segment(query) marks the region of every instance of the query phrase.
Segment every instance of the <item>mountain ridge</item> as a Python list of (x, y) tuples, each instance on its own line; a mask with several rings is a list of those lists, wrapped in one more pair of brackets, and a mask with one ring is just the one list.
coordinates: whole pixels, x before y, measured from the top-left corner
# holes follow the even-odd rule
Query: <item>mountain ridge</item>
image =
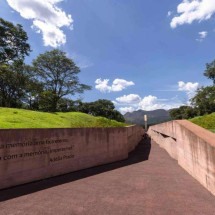
[(127, 112), (124, 116), (126, 123), (136, 124), (140, 125), (144, 125), (144, 115), (147, 115), (148, 121), (148, 125), (151, 125), (160, 123), (168, 121), (172, 120), (171, 119), (170, 115), (168, 110), (160, 109), (156, 109), (158, 110), (147, 111), (143, 110), (139, 110), (131, 112)]

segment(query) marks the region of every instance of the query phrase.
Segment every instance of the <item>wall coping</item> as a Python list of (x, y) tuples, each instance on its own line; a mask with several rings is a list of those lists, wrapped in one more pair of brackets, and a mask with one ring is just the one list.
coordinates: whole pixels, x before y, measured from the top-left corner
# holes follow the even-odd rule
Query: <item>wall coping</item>
[(215, 134), (202, 127), (199, 126), (187, 120), (175, 120), (176, 123), (184, 127), (190, 131), (203, 140), (213, 146), (215, 146)]
[(134, 127), (139, 125), (134, 124), (132, 125), (125, 126), (126, 128), (129, 127)]
[[(72, 128), (68, 127), (64, 127), (48, 128), (0, 128), (0, 131), (4, 131), (17, 130), (58, 130), (69, 129), (67, 130), (72, 129), (102, 129), (100, 130), (105, 129), (118, 129), (127, 128), (127, 126), (124, 126), (120, 127), (70, 127)], [(134, 126), (136, 126), (135, 124)]]

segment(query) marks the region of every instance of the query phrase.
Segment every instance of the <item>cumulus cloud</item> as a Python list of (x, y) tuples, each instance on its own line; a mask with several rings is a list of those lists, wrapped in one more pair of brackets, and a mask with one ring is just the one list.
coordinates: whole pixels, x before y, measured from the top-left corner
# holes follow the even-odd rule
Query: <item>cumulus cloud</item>
[(207, 31), (203, 31), (198, 33), (199, 37), (200, 38), (196, 39), (197, 41), (201, 42), (207, 37), (208, 33)]
[(120, 110), (119, 111), (123, 114), (130, 112), (136, 111), (135, 110), (135, 108), (133, 107), (122, 107), (118, 109)]
[(197, 83), (188, 82), (186, 83), (182, 81), (179, 81), (178, 84), (178, 91), (182, 91), (186, 92), (189, 99), (193, 97), (195, 94), (195, 93), (199, 86), (199, 83), (195, 82)]
[[(149, 111), (159, 109), (163, 109), (168, 110), (173, 108), (177, 108), (183, 105), (190, 105), (189, 100), (190, 99), (195, 95), (196, 91), (200, 85), (196, 81), (195, 83), (191, 82), (189, 82), (179, 81), (177, 87), (175, 91), (179, 91), (184, 92), (187, 96), (187, 98), (184, 98), (176, 96), (172, 98), (168, 99), (164, 98), (157, 98), (159, 97), (153, 95), (149, 95), (144, 97), (139, 96), (138, 94), (134, 94), (124, 95), (115, 99), (114, 103), (118, 109), (123, 115), (127, 112), (132, 112), (138, 110), (142, 110)], [(107, 87), (107, 82), (106, 85)]]
[(141, 99), (141, 97), (139, 95), (135, 94), (128, 94), (130, 95), (125, 95), (121, 97), (116, 98), (116, 101), (120, 103), (128, 104), (132, 104), (139, 103)]
[(168, 110), (174, 108), (176, 108), (184, 104), (176, 98), (178, 97), (175, 97), (171, 99), (159, 99), (155, 96), (150, 95), (145, 97), (144, 97), (139, 104), (138, 109), (149, 111), (159, 109), (163, 109)]
[(199, 21), (199, 22), (210, 19), (215, 12), (215, 0), (183, 0), (178, 6), (177, 8), (178, 16), (176, 16), (172, 19), (170, 24), (171, 28), (175, 28), (180, 25), (189, 24), (190, 24), (195, 21)]
[(164, 105), (159, 103), (158, 98), (155, 96), (150, 95), (145, 97), (140, 101), (139, 106), (138, 108), (144, 110), (148, 111), (151, 110), (159, 109), (164, 107)]
[(112, 91), (121, 91), (126, 88), (130, 86), (135, 85), (134, 82), (130, 81), (127, 81), (123, 79), (115, 79), (113, 82), (112, 87)]
[(39, 0), (7, 0), (9, 6), (19, 13), (23, 18), (34, 21), (33, 22), (32, 28), (36, 30), (37, 33), (41, 33), (43, 37), (43, 41), (45, 46), (50, 46), (55, 48), (61, 45), (66, 43), (66, 36), (61, 28), (64, 27), (68, 27), (70, 30), (72, 27), (73, 20), (70, 14), (66, 14), (61, 8), (57, 7), (57, 4), (64, 0), (43, 0), (45, 1)]
[(103, 79), (105, 80), (99, 79), (98, 78), (95, 82), (96, 85), (95, 86), (96, 89), (102, 92), (111, 92), (111, 86), (108, 85), (109, 81), (109, 79)]
[(125, 89), (130, 86), (135, 85), (134, 82), (130, 81), (127, 81), (123, 79), (115, 79), (112, 84), (113, 85), (109, 85), (109, 79), (105, 79), (103, 80), (100, 78), (95, 81), (95, 88), (100, 91), (105, 93), (108, 92), (114, 92), (121, 91)]
[[(155, 96), (149, 95), (142, 98), (138, 95), (134, 94), (130, 94), (130, 95), (120, 97), (116, 99), (119, 102), (114, 102), (115, 105), (119, 107), (118, 110), (123, 114), (127, 113), (128, 112), (132, 112), (138, 110), (142, 110), (149, 111), (159, 109), (164, 109), (168, 110), (174, 108), (176, 108), (182, 105), (184, 105), (178, 98), (177, 96), (173, 98), (169, 99), (160, 99)], [(123, 107), (121, 107), (125, 105), (129, 105), (130, 106)], [(134, 96), (129, 96), (131, 95), (136, 95)], [(135, 102), (133, 102), (134, 99)]]

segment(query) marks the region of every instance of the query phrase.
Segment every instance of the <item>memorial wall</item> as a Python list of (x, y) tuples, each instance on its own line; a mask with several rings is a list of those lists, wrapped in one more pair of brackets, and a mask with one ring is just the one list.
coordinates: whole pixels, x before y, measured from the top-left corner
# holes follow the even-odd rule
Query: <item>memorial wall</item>
[(143, 128), (136, 126), (129, 126), (131, 127), (111, 128), (91, 128), (37, 129), (0, 129), (0, 189), (9, 187), (46, 178), (63, 174), (87, 168), (122, 160), (127, 158), (130, 151), (133, 150), (141, 139), (143, 134)]
[(169, 153), (170, 156), (178, 161), (178, 164), (182, 167), (191, 175), (197, 180), (207, 189), (215, 196), (215, 134), (192, 123), (186, 120), (176, 120), (169, 122), (160, 124), (150, 127), (148, 133), (155, 142), (156, 142)]

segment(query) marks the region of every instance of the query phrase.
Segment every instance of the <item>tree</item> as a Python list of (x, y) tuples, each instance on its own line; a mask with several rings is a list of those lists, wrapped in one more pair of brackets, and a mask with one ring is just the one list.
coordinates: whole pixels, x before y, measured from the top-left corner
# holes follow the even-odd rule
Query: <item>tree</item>
[(207, 63), (206, 65), (206, 69), (204, 73), (205, 76), (213, 81), (214, 86), (215, 84), (215, 60), (210, 63)]
[(213, 86), (204, 87), (198, 88), (195, 96), (191, 99), (190, 100), (193, 107), (189, 106), (182, 106), (178, 108), (170, 110), (170, 115), (172, 119), (185, 119), (192, 118), (199, 115), (209, 114), (215, 112), (215, 60), (210, 63), (206, 63), (206, 69), (204, 73), (205, 76), (212, 80), (213, 80)]
[(81, 113), (82, 112), (93, 115), (94, 116), (101, 116), (121, 122), (125, 122), (125, 120), (123, 116), (119, 111), (115, 110), (115, 106), (114, 105), (111, 101), (103, 99), (100, 99), (94, 102), (87, 103), (83, 103), (81, 102), (78, 109)]
[(173, 120), (182, 119), (181, 112), (179, 108), (173, 108), (175, 109), (171, 109), (169, 112), (172, 119)]
[(80, 84), (77, 74), (81, 71), (75, 64), (72, 60), (67, 57), (65, 52), (56, 49), (54, 50), (45, 52), (44, 54), (40, 54), (33, 62), (33, 67), (31, 68), (32, 72), (36, 75), (37, 80), (43, 84), (44, 91), (42, 95), (43, 105), (46, 100), (46, 106), (45, 110), (53, 112), (57, 111), (58, 104), (61, 99), (67, 96), (75, 95), (77, 93), (82, 93), (86, 90), (90, 90), (92, 88), (89, 86), (84, 84)]
[(213, 112), (215, 112), (215, 84), (214, 86), (202, 87), (198, 89), (196, 95), (193, 97), (191, 101), (193, 105), (197, 108), (199, 116), (200, 115), (209, 114)]
[(59, 110), (57, 111), (64, 112), (74, 112), (75, 110), (75, 113), (78, 109), (78, 106), (80, 102), (80, 100), (73, 100), (66, 98), (61, 98), (59, 101), (57, 109)]
[(28, 93), (30, 93), (31, 89), (34, 84), (33, 81), (30, 76), (25, 70), (25, 66), (21, 60), (20, 61), (16, 61), (11, 64), (0, 64), (0, 106), (5, 107), (22, 107), (24, 102), (25, 104), (27, 99), (28, 101)]
[(26, 55), (29, 55), (30, 50), (30, 46), (27, 42), (28, 38), (26, 33), (23, 29), (21, 25), (17, 24), (18, 25), (14, 25), (10, 22), (3, 20), (5, 19), (0, 18), (0, 63), (7, 63), (10, 61), (19, 60), (23, 60)]
[(187, 119), (192, 118), (196, 116), (197, 116), (197, 112), (196, 108), (194, 108), (190, 106), (180, 106), (179, 108), (175, 108), (170, 110), (170, 115), (173, 120), (183, 119)]

